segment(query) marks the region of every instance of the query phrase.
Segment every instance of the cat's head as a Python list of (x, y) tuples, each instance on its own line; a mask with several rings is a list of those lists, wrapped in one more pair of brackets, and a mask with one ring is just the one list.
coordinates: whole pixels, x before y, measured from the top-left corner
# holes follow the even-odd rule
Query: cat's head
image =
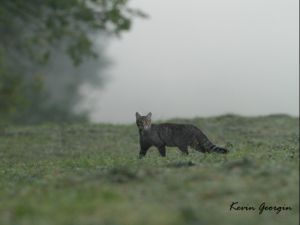
[(137, 111), (136, 114), (136, 122), (137, 126), (140, 131), (145, 130), (147, 130), (151, 128), (151, 119), (152, 113), (150, 112), (145, 116), (141, 116)]

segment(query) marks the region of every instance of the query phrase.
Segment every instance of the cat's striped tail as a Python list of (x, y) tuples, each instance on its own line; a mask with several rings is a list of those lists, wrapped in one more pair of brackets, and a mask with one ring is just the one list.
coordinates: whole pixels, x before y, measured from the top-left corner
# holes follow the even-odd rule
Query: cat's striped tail
[(209, 152), (209, 153), (213, 152), (225, 154), (229, 152), (229, 150), (225, 148), (221, 147), (219, 147), (213, 144), (207, 137), (207, 136), (200, 131), (197, 138), (198, 140), (200, 149), (199, 150), (203, 152)]
[(215, 145), (207, 152), (215, 152), (225, 154), (229, 152), (229, 150), (225, 148), (216, 146)]

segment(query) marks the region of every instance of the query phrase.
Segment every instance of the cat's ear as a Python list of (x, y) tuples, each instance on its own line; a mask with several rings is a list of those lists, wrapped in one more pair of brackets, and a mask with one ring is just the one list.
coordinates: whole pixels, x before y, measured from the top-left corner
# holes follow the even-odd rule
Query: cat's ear
[(142, 116), (137, 112), (136, 112), (135, 116), (136, 114), (136, 119), (138, 119)]
[(151, 119), (152, 113), (150, 111), (147, 115), (147, 119)]

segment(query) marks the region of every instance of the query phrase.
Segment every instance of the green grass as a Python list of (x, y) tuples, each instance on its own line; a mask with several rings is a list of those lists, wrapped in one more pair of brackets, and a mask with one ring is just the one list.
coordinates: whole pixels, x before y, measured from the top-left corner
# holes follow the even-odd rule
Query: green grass
[[(167, 148), (167, 158), (160, 157), (156, 149), (152, 147), (144, 159), (138, 161), (138, 134), (135, 125), (83, 124), (64, 125), (48, 124), (37, 126), (5, 126), (0, 131), (0, 224), (57, 225), (91, 225), (95, 224), (115, 225), (119, 224), (132, 225), (148, 224), (163, 225), (223, 224), (237, 225), (241, 224), (294, 225), (299, 224), (299, 172), (299, 119), (283, 115), (250, 118), (230, 115), (204, 119), (196, 118), (191, 120), (175, 119), (170, 122), (192, 123), (200, 127), (216, 144), (228, 147), (231, 151), (228, 155), (216, 154), (204, 154), (191, 150), (189, 156), (184, 156), (175, 148)], [(263, 202), (272, 206), (291, 206), (293, 210), (280, 212), (266, 211), (260, 215), (257, 211), (229, 211), (230, 203), (238, 201), (241, 206), (257, 206)]]

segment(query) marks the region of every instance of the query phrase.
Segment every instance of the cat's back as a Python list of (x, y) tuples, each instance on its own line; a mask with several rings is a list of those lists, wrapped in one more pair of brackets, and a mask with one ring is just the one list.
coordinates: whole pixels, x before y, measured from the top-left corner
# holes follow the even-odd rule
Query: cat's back
[(191, 124), (186, 124), (168, 123), (163, 123), (159, 124), (153, 124), (153, 127), (155, 131), (160, 132), (164, 132), (170, 133), (168, 132), (175, 133), (189, 133), (194, 132), (199, 129), (195, 126)]
[(154, 134), (158, 137), (161, 142), (168, 146), (187, 146), (193, 139), (197, 134), (199, 132), (197, 127), (193, 125), (189, 124), (183, 124), (167, 123), (164, 123), (160, 124), (153, 124), (152, 128), (150, 128), (154, 130), (152, 134)]

